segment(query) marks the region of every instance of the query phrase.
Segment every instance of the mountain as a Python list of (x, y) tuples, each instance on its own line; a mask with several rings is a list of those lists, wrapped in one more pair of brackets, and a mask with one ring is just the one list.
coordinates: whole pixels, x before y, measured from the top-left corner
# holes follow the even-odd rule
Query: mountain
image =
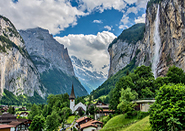
[(154, 74), (155, 78), (159, 76), (165, 76), (167, 71), (170, 66), (174, 65), (181, 68), (185, 71), (185, 36), (184, 38), (185, 32), (185, 14), (184, 10), (185, 6), (185, 2), (181, 0), (150, 0), (147, 5), (146, 16), (146, 20), (145, 25), (141, 24), (137, 24), (128, 29), (124, 30), (121, 35), (117, 38), (110, 44), (108, 49), (110, 56), (110, 61), (109, 78), (99, 87), (94, 92), (98, 97), (104, 93), (104, 95), (108, 94), (111, 89), (115, 87), (115, 83), (124, 75), (126, 74), (126, 70), (130, 71), (134, 70), (135, 67), (143, 65), (150, 66)]
[(21, 95), (25, 94), (28, 96), (35, 96), (33, 95), (38, 94), (43, 98), (45, 98), (47, 91), (43, 84), (41, 84), (40, 79), (41, 81), (39, 73), (37, 69), (33, 63), (25, 47), (25, 44), (23, 39), (19, 34), (14, 26), (11, 22), (11, 21), (6, 18), (2, 16), (0, 16), (0, 95), (2, 96), (5, 90), (9, 91), (14, 93), (14, 95)]
[(93, 90), (97, 88), (100, 85), (107, 79), (107, 75), (100, 71), (97, 71), (95, 70), (93, 65), (91, 61), (89, 60), (81, 60), (78, 58), (74, 56), (71, 56), (72, 63), (74, 68), (74, 71), (79, 80), (86, 89), (88, 92), (89, 93)]
[(74, 73), (73, 66), (70, 57), (69, 57), (67, 48), (64, 48), (64, 45), (61, 44), (55, 40), (51, 34), (49, 34), (49, 31), (38, 27), (38, 28), (29, 29), (25, 30), (21, 30), (19, 31), (20, 35), (24, 38), (26, 48), (31, 59), (38, 70), (40, 74), (41, 78), (41, 81), (46, 88), (48, 93), (57, 94), (66, 93), (70, 94), (72, 85), (73, 83), (75, 94), (78, 96), (83, 96), (88, 94), (87, 92), (76, 77)]

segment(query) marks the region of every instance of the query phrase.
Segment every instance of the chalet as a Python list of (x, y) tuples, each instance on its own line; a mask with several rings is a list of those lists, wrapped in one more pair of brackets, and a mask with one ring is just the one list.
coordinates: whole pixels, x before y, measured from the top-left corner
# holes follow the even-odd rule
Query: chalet
[(26, 126), (24, 122), (16, 121), (13, 121), (7, 125), (11, 125), (14, 126), (15, 130), (16, 131), (27, 131), (28, 130), (28, 126), (27, 125)]
[(15, 131), (15, 127), (12, 125), (2, 124), (4, 125), (0, 125), (0, 131)]
[(84, 104), (80, 102), (76, 105), (75, 104), (75, 97), (76, 99), (73, 86), (72, 84), (72, 88), (71, 93), (69, 97), (70, 103), (70, 109), (72, 110), (72, 114), (76, 111), (77, 112), (80, 110), (78, 109), (82, 109), (85, 113), (86, 111), (86, 105), (84, 105)]
[[(95, 104), (96, 108), (102, 109), (101, 110), (99, 110), (95, 113), (95, 119), (97, 120), (98, 118), (100, 118), (101, 116), (105, 116), (110, 114), (113, 114), (114, 113), (114, 110), (109, 110), (109, 105), (99, 101)], [(103, 109), (103, 110), (102, 110)]]
[(103, 126), (103, 123), (99, 121), (91, 119), (92, 118), (86, 117), (81, 117), (83, 118), (78, 118), (80, 119), (76, 120), (77, 126), (75, 127), (77, 127), (79, 131), (96, 131), (100, 130)]
[(152, 104), (156, 101), (154, 100), (135, 100), (137, 101), (132, 101), (138, 104), (136, 107), (136, 110), (139, 110), (143, 112), (148, 112), (149, 109), (151, 104)]
[(27, 117), (29, 113), (25, 111), (26, 112), (22, 112), (18, 115), (22, 117)]
[(0, 123), (3, 124), (7, 124), (13, 121), (16, 121), (16, 116), (13, 115), (9, 113), (3, 113), (0, 117)]

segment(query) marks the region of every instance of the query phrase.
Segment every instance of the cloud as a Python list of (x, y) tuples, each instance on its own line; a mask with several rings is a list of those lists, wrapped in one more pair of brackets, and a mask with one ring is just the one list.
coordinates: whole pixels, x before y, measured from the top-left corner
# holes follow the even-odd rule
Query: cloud
[(114, 8), (113, 9), (121, 11), (122, 10), (126, 7), (127, 4), (126, 3), (124, 0), (79, 0), (79, 6), (83, 11), (86, 10), (89, 12), (98, 11), (103, 12), (105, 10), (110, 9)]
[(135, 23), (145, 23), (145, 20), (146, 14), (141, 15), (143, 16), (137, 18), (136, 20), (135, 18)]
[(85, 13), (79, 10), (75, 7), (71, 6), (70, 2), (63, 0), (19, 0), (18, 2), (14, 3), (10, 0), (1, 0), (0, 9), (1, 14), (9, 18), (15, 25), (18, 29), (24, 29), (38, 27), (38, 26), (44, 28), (49, 29), (50, 33), (55, 34), (64, 29), (70, 26), (75, 26), (77, 23), (77, 19), (78, 17), (87, 15), (87, 13)]
[(103, 27), (109, 31), (113, 30), (112, 29), (112, 26), (110, 26), (107, 25)]
[(104, 23), (100, 20), (94, 20), (93, 23)]
[[(69, 52), (70, 56), (75, 56), (83, 60), (83, 59), (90, 60), (94, 66), (94, 68), (98, 71), (102, 71), (102, 67), (109, 64), (109, 56), (107, 51), (108, 45), (117, 37), (112, 33), (107, 31), (103, 31), (103, 32), (100, 33), (100, 32), (96, 35), (88, 35), (78, 34), (80, 35), (69, 34), (68, 36), (60, 37), (55, 37), (56, 40), (67, 47)], [(103, 71), (103, 72), (107, 74), (108, 72), (108, 68), (104, 68)]]

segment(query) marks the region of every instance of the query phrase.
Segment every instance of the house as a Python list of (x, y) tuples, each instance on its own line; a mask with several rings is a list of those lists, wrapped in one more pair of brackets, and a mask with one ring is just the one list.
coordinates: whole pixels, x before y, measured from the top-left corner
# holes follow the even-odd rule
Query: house
[(76, 121), (77, 125), (76, 123), (77, 126), (75, 126), (79, 129), (77, 130), (84, 131), (96, 131), (100, 130), (103, 126), (103, 123), (99, 121), (91, 119), (91, 118), (85, 116), (85, 117), (80, 118), (77, 120)]
[(3, 124), (7, 124), (13, 121), (16, 121), (16, 116), (15, 116), (11, 114), (6, 112), (7, 113), (3, 113), (0, 117), (0, 123)]
[(152, 104), (156, 101), (154, 100), (135, 100), (137, 101), (132, 101), (138, 104), (136, 107), (136, 110), (139, 110), (143, 112), (148, 112), (149, 109), (151, 104)]
[(27, 131), (29, 126), (27, 126), (24, 122), (16, 121), (13, 121), (7, 125), (11, 125), (14, 126), (15, 130), (16, 131)]
[(27, 112), (22, 112), (18, 115), (22, 117), (27, 117), (29, 113)]
[(0, 131), (15, 131), (15, 127), (12, 125), (2, 124), (4, 125), (0, 125)]
[[(109, 110), (109, 105), (99, 101), (95, 104), (96, 108), (100, 108), (101, 110), (98, 110), (95, 114), (95, 120), (96, 120), (101, 117), (104, 116), (111, 114), (115, 113), (114, 112), (114, 110)], [(102, 109), (103, 109), (104, 110), (102, 110)]]
[(70, 103), (70, 109), (72, 110), (72, 114), (74, 114), (75, 110), (77, 112), (80, 110), (78, 109), (82, 109), (85, 113), (86, 111), (86, 105), (84, 105), (84, 104), (80, 102), (76, 105), (75, 104), (75, 97), (76, 99), (73, 86), (72, 84), (72, 88), (71, 93), (69, 97)]

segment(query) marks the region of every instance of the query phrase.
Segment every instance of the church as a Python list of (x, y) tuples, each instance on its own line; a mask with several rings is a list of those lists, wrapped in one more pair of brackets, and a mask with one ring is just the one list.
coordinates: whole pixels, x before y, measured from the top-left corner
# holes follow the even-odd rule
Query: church
[(75, 104), (75, 100), (76, 96), (75, 98), (74, 88), (72, 84), (72, 88), (71, 93), (69, 97), (70, 103), (70, 109), (72, 110), (72, 114), (74, 114), (75, 110), (77, 113), (81, 108), (86, 114), (86, 110), (87, 108), (85, 104), (84, 106), (84, 104), (80, 102), (76, 105)]

